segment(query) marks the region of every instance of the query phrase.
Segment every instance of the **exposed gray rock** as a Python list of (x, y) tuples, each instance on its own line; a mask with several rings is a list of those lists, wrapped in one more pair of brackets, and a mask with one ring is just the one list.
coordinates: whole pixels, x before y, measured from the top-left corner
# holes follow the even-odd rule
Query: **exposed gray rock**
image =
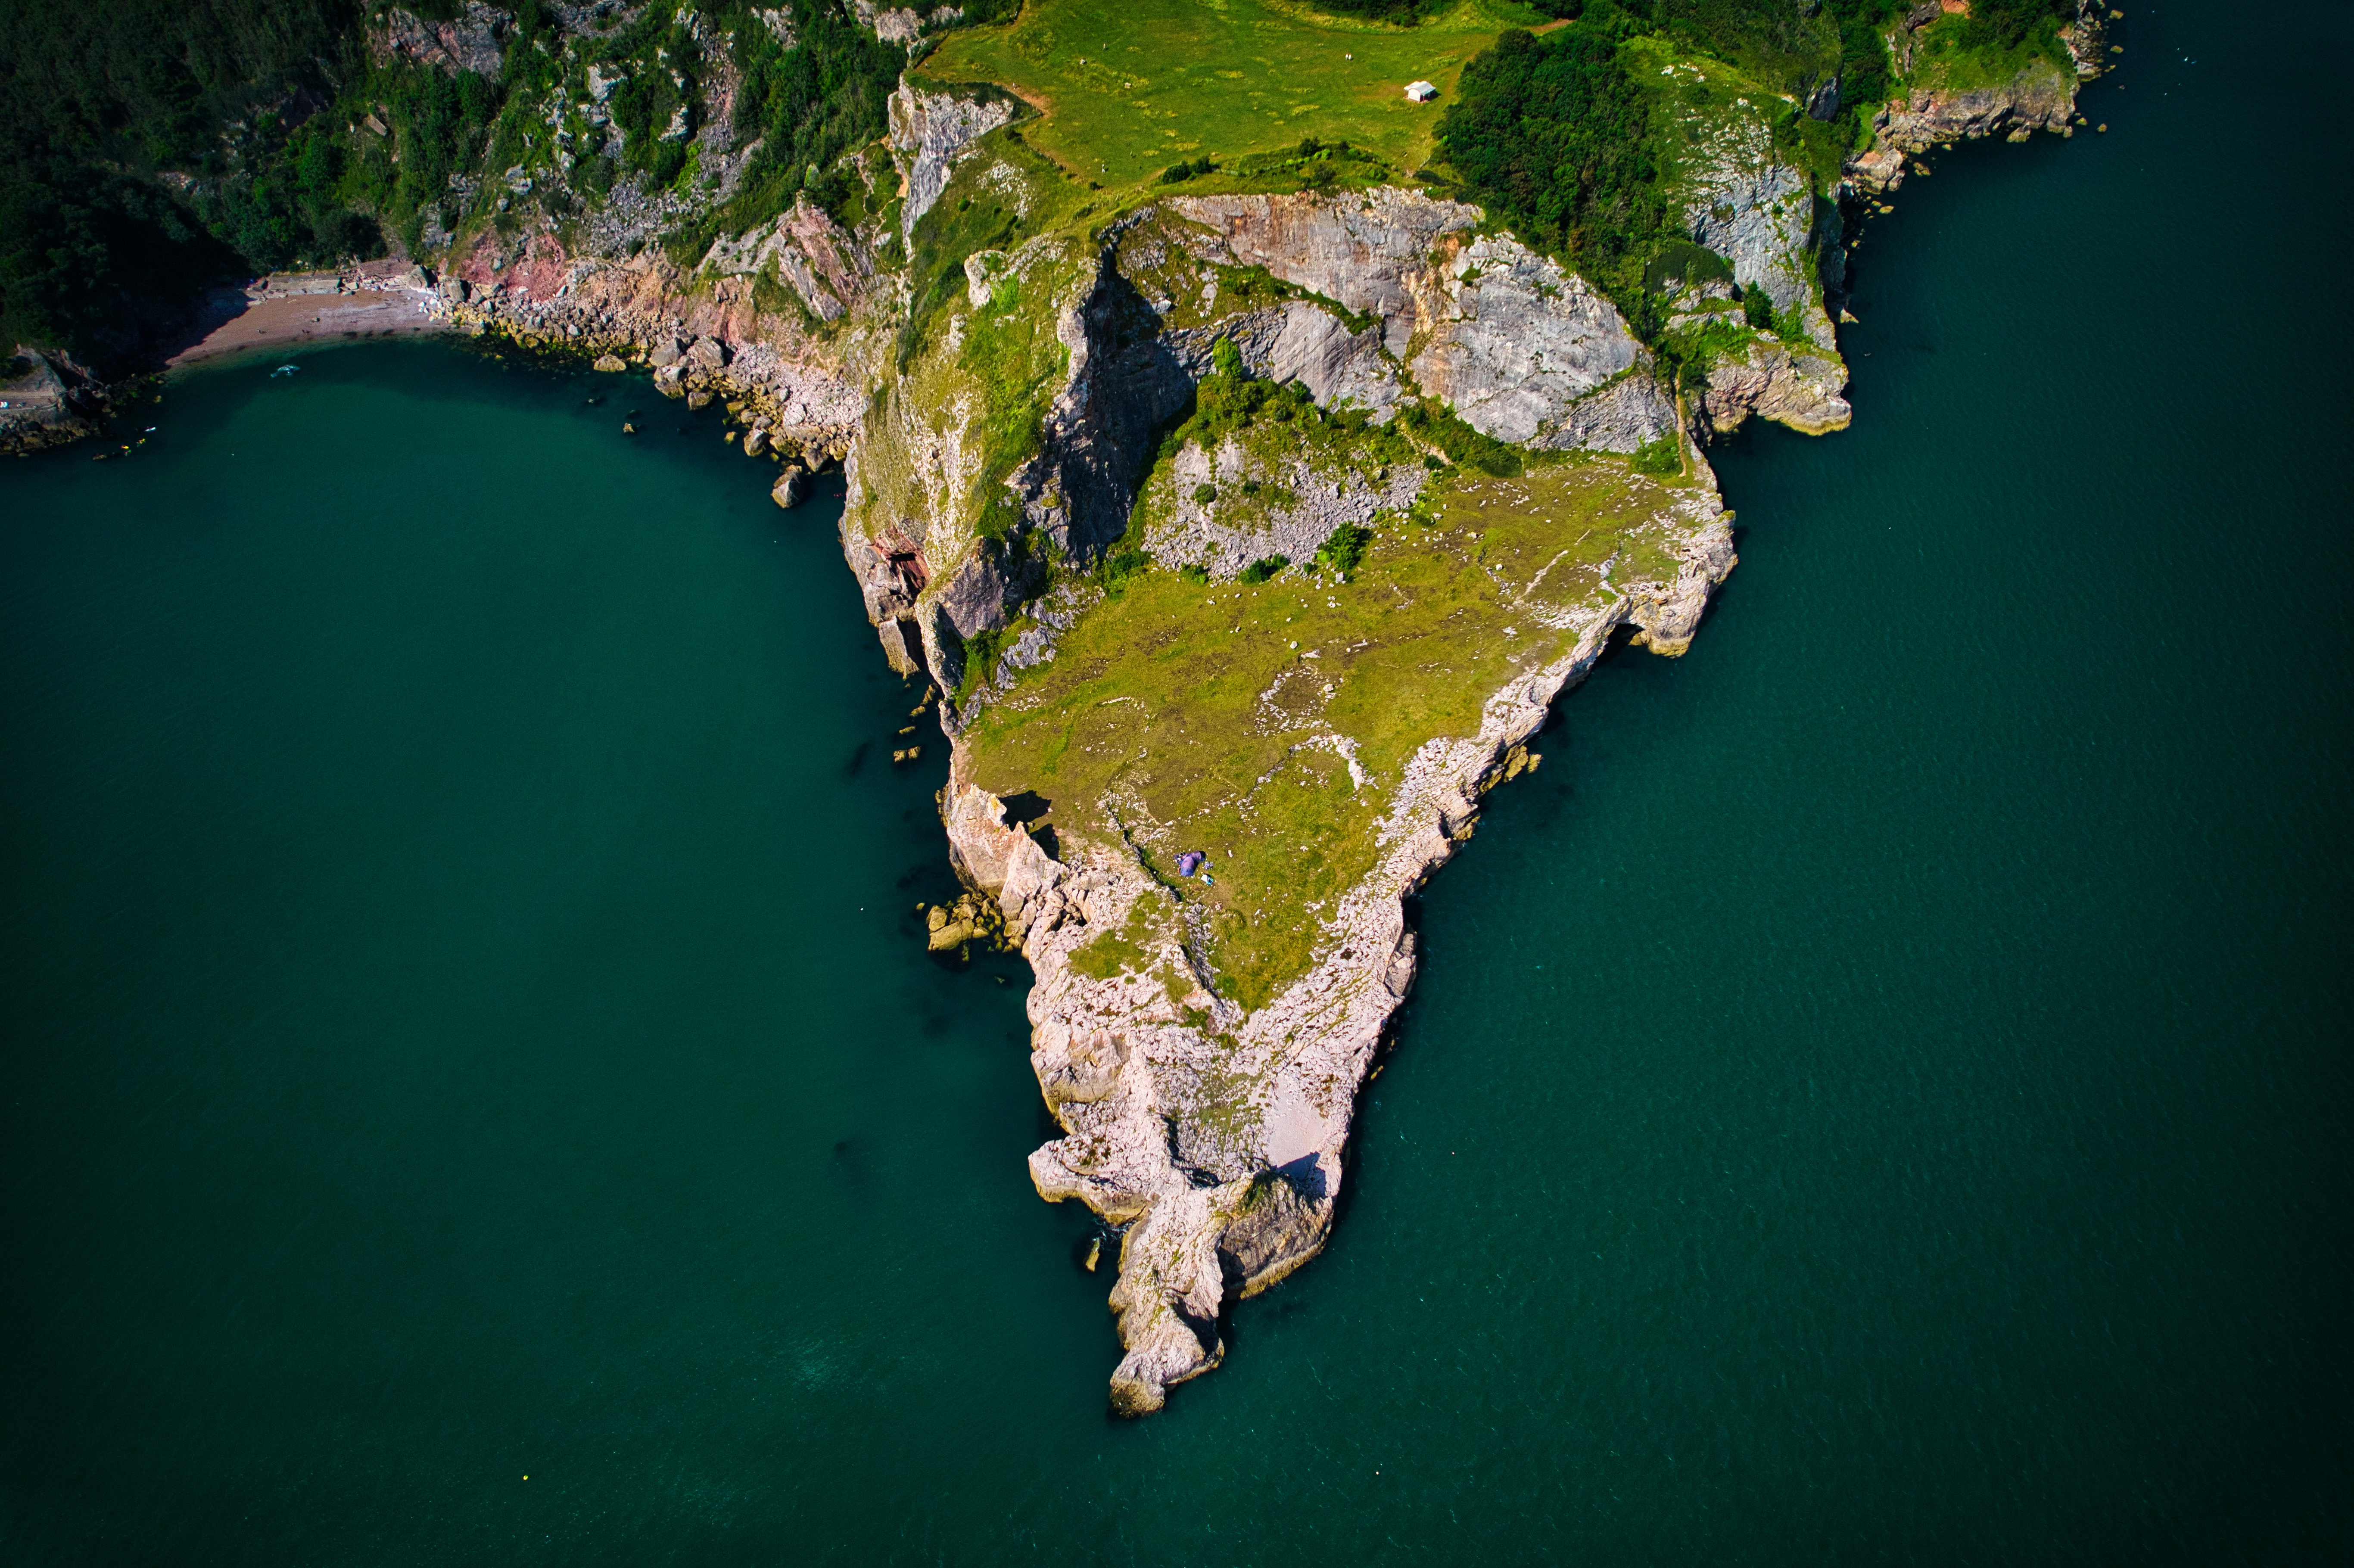
[(866, 0), (860, 0), (861, 8), (868, 13), (867, 19), (880, 40), (906, 45), (913, 42), (921, 33), (924, 25), (922, 16), (911, 7), (875, 11)]
[(1467, 423), (1500, 440), (1553, 450), (1594, 447), (1628, 452), (1675, 427), (1674, 402), (1649, 376), (1650, 359), (1614, 307), (1576, 276), (1504, 235), (1480, 238), (1422, 276), (1416, 333), (1429, 344), (1411, 363), (1415, 377), (1425, 390), (1447, 401)]
[(1013, 110), (998, 100), (918, 93), (905, 79), (890, 101), (890, 143), (907, 185), (901, 227), (903, 244), (911, 239), (916, 223), (931, 208), (946, 187), (954, 165), (981, 136), (1012, 120)]
[[(1478, 208), (1392, 187), (1338, 196), (1236, 196), (1179, 198), (1169, 206), (1210, 231), (1202, 257), (1226, 265), (1256, 266), (1376, 321), (1362, 333), (1302, 302), (1287, 311), (1282, 335), (1263, 353), (1267, 374), (1298, 375), (1322, 404), (1345, 398), (1384, 417), (1406, 389), (1375, 347), (1394, 357), (1415, 353), (1409, 369), (1421, 392), (1442, 398), (1472, 426), (1500, 439), (1555, 449), (1589, 445), (1627, 451), (1674, 427), (1673, 402), (1649, 377), (1650, 360), (1613, 306), (1575, 276), (1504, 235), (1462, 238), (1479, 218)], [(1606, 387), (1612, 394), (1592, 409), (1577, 405)]]
[(1777, 160), (1764, 120), (1751, 113), (1712, 122), (1685, 183), (1684, 218), (1692, 238), (1731, 263), (1737, 284), (1762, 288), (1778, 312), (1796, 312), (1808, 337), (1827, 351), (1835, 351), (1835, 331), (1819, 300), (1818, 201), (1808, 175)]
[[(1156, 474), (1152, 484), (1168, 503), (1167, 518), (1153, 527), (1145, 543), (1156, 560), (1167, 566), (1202, 566), (1214, 580), (1230, 580), (1256, 562), (1277, 555), (1304, 564), (1339, 526), (1368, 526), (1381, 512), (1401, 513), (1413, 504), (1428, 475), (1418, 463), (1395, 464), (1377, 476), (1349, 468), (1322, 472), (1295, 456), (1270, 468), (1254, 461), (1239, 442), (1230, 439), (1211, 453), (1190, 442), (1172, 459), (1165, 475)], [(1194, 491), (1205, 483), (1217, 493), (1213, 501), (1196, 500)], [(1259, 486), (1258, 495), (1245, 494), (1246, 484)], [(1267, 502), (1276, 492), (1288, 499)]]
[(799, 42), (791, 11), (785, 8), (758, 8), (752, 13), (768, 29), (781, 48), (789, 50), (796, 47)]
[(487, 78), (496, 78), (502, 67), (504, 41), (513, 25), (510, 16), (478, 0), (470, 0), (461, 16), (451, 21), (428, 21), (405, 9), (388, 9), (369, 31), (369, 49), (381, 64), (398, 58), (451, 74), (465, 70)]
[(1279, 328), (1265, 350), (1264, 363), (1252, 367), (1278, 381), (1299, 380), (1320, 407), (1353, 407), (1369, 412), (1377, 423), (1387, 422), (1404, 389), (1394, 364), (1384, 353), (1382, 327), (1378, 324), (1354, 333), (1335, 314), (1305, 302), (1291, 302), (1281, 310)]
[(1266, 267), (1274, 276), (1336, 301), (1350, 311), (1382, 318), (1386, 349), (1402, 356), (1409, 347), (1416, 320), (1410, 279), (1426, 273), (1440, 237), (1470, 230), (1482, 217), (1477, 207), (1386, 186), (1341, 196), (1256, 195), (1181, 197), (1168, 205), (1212, 231), (1217, 241), (1205, 257), (1232, 265)]
[(1729, 432), (1754, 414), (1808, 435), (1823, 434), (1846, 428), (1851, 420), (1851, 407), (1841, 395), (1847, 378), (1844, 366), (1835, 358), (1793, 350), (1787, 345), (1753, 343), (1743, 360), (1719, 359), (1710, 366), (1708, 386), (1697, 400), (1696, 417), (1716, 432)]

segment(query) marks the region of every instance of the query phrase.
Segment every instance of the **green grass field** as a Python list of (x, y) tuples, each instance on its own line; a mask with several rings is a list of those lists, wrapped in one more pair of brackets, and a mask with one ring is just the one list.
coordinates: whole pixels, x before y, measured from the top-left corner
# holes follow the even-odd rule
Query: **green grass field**
[[(1279, 150), (1310, 136), (1373, 150), (1404, 177), (1426, 162), (1437, 120), (1465, 64), (1508, 27), (1543, 26), (1543, 16), (1510, 0), (1467, 0), (1442, 17), (1411, 29), (1328, 15), (1281, 0), (1031, 0), (1015, 24), (952, 34), (917, 73), (937, 82), (994, 82), (1016, 92), (1048, 116), (1029, 139), (1078, 176), (1116, 189), (1150, 180), (1172, 163), (1205, 154), (1221, 158)], [(1438, 100), (1416, 106), (1404, 98), (1404, 85), (1421, 78), (1440, 89)]]
[[(1483, 701), (1511, 676), (1565, 652), (1574, 636), (1545, 622), (1640, 582), (1671, 582), (1677, 568), (1669, 505), (1691, 480), (1638, 475), (1619, 458), (1552, 461), (1514, 480), (1458, 473), (1439, 483), (1435, 523), (1383, 527), (1352, 582), (1292, 569), (1266, 583), (1202, 585), (1168, 571), (1144, 573), (1067, 630), (1051, 663), (1023, 673), (968, 733), (975, 781), (999, 795), (1032, 790), (1049, 799), (1060, 835), (1126, 842), (1199, 917), (1222, 991), (1255, 1010), (1309, 968), (1336, 900), (1375, 863), (1375, 832), (1413, 753), (1430, 738), (1476, 733)], [(1176, 856), (1190, 847), (1209, 852), (1214, 884), (1175, 877)], [(1141, 948), (1133, 936), (1097, 955), (1105, 963)]]

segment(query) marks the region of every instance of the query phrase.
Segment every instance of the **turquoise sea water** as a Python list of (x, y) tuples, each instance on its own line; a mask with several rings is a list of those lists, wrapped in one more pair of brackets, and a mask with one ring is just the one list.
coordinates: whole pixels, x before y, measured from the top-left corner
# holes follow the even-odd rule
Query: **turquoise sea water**
[(1080, 1214), (1037, 1202), (1021, 1161), (1045, 1128), (1026, 1063), (1017, 964), (934, 965), (910, 911), (949, 888), (930, 801), (944, 764), (887, 765), (912, 695), (883, 669), (832, 539), (831, 503), (782, 514), (716, 425), (627, 384), (502, 366), (446, 346), (362, 346), (207, 373), (175, 386), (133, 461), (67, 454), (0, 471), (0, 1556), (12, 1563), (2324, 1563), (2354, 1553), (2349, 1326), (2349, 588), (2339, 248), (2347, 148), (2328, 105), (2350, 28), (2334, 10), (2278, 6), (2276, 29), (2176, 6), (2134, 16), (2126, 73), (2085, 100), (2110, 133), (1956, 153), (1872, 229), (1857, 259), (1855, 429), (1819, 442), (1765, 430), (1716, 454), (1744, 558), (1688, 658), (1612, 657), (1421, 906), (1427, 965), (1363, 1115), (1343, 1221), (1327, 1256), (1233, 1320), (1229, 1364), (1140, 1425), (1104, 1414), (1115, 1344)]

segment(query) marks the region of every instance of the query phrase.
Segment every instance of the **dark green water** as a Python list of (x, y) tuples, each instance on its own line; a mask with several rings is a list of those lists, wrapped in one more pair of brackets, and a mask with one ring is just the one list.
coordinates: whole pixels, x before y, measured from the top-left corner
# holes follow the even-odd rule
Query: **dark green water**
[[(1744, 560), (1689, 658), (1609, 660), (1423, 907), (1427, 969), (1363, 1117), (1350, 1204), (1327, 1257), (1235, 1319), (1229, 1365), (1138, 1425), (1106, 1417), (1107, 1282), (1072, 1263), (1083, 1217), (1036, 1202), (1021, 1162), (1042, 1131), (1013, 969), (938, 969), (905, 910), (948, 886), (929, 800), (940, 772), (877, 761), (910, 702), (874, 653), (823, 507), (777, 513), (751, 465), (669, 404), (424, 346), (346, 349), (185, 382), (135, 461), (56, 458), (0, 470), (0, 1555), (12, 1563), (2310, 1562), (2354, 1552), (2348, 1056), (2349, 659), (2340, 190), (2349, 160), (2329, 106), (2349, 26), (2317, 5), (2261, 34), (2219, 14), (2136, 13), (2125, 81), (2087, 94), (2111, 133), (1954, 154), (1860, 252), (1854, 431), (1819, 443), (1766, 432), (1719, 454)], [(632, 396), (653, 429), (632, 443), (613, 433)]]

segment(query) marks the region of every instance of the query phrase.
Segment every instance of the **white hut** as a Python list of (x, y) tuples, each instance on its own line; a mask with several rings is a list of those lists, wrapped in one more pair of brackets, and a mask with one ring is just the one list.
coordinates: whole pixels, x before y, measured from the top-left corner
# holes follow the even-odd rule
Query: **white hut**
[(1409, 101), (1418, 103), (1431, 101), (1437, 95), (1437, 87), (1429, 80), (1416, 80), (1406, 85), (1404, 91)]

